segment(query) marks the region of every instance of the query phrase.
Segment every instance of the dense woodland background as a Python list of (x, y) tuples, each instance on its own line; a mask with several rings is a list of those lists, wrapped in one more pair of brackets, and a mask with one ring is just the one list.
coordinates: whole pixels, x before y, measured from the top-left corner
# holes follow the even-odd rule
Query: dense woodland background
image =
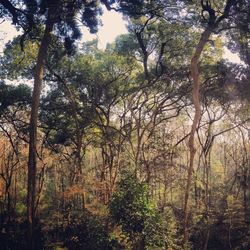
[[(25, 0), (0, 0), (1, 20), (11, 20), (21, 33), (6, 45), (1, 55), (0, 86), (0, 249), (99, 249), (169, 249), (250, 249), (250, 125), (249, 121), (250, 81), (250, 0), (223, 0), (135, 1)], [(117, 37), (114, 43), (108, 44), (105, 50), (98, 49), (98, 41), (80, 42), (82, 24), (93, 33), (98, 29), (101, 8), (120, 12), (128, 22), (129, 33)], [(224, 47), (238, 54), (241, 60), (240, 64), (223, 59)]]

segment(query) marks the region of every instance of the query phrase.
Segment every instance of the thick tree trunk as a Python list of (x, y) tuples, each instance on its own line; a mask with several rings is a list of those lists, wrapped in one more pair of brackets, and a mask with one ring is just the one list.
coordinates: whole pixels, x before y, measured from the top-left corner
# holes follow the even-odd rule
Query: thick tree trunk
[(30, 125), (29, 148), (28, 171), (27, 204), (28, 233), (28, 246), (31, 250), (35, 249), (34, 233), (35, 219), (35, 206), (36, 188), (36, 184), (37, 154), (36, 156), (37, 150), (37, 133), (38, 111), (42, 86), (42, 82), (44, 74), (44, 70), (45, 62), (51, 38), (51, 34), (53, 27), (53, 22), (47, 22), (47, 23), (42, 40), (40, 46), (37, 59), (35, 72), (34, 77), (34, 87), (32, 97), (32, 103), (30, 121)]
[(198, 44), (196, 47), (195, 52), (191, 60), (191, 66), (190, 68), (193, 81), (192, 100), (195, 108), (195, 112), (194, 119), (192, 125), (188, 144), (190, 152), (190, 160), (188, 170), (184, 202), (184, 223), (183, 221), (184, 229), (184, 234), (183, 245), (186, 245), (188, 238), (188, 221), (189, 205), (188, 207), (190, 189), (191, 187), (192, 177), (194, 165), (194, 159), (196, 151), (195, 146), (195, 135), (201, 116), (201, 111), (199, 95), (200, 89), (200, 76), (198, 68), (198, 63), (202, 52), (212, 32), (212, 30), (209, 26), (202, 34)]

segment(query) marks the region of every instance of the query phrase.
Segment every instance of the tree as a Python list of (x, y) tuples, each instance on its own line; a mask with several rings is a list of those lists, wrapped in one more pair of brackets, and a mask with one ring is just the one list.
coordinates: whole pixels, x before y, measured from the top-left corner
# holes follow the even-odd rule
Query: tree
[(211, 35), (222, 21), (229, 16), (233, 5), (234, 5), (234, 0), (228, 0), (225, 4), (224, 10), (222, 15), (216, 17), (216, 11), (209, 1), (201, 1), (202, 9), (202, 13), (207, 11), (208, 17), (207, 22), (207, 26), (201, 35), (200, 39), (195, 49), (195, 51), (192, 57), (190, 69), (193, 82), (192, 98), (194, 105), (195, 109), (195, 113), (190, 134), (189, 141), (190, 157), (190, 161), (188, 170), (187, 183), (185, 192), (184, 215), (184, 237), (183, 244), (186, 245), (188, 238), (188, 204), (192, 175), (194, 163), (195, 149), (194, 143), (194, 139), (197, 128), (201, 115), (201, 110), (199, 97), (200, 87), (200, 76), (198, 67), (198, 63), (203, 50)]
[[(37, 1), (25, 1), (28, 12), (25, 13), (28, 21), (29, 27), (27, 31), (31, 32), (39, 23), (34, 23), (34, 17), (37, 17), (36, 21), (41, 20), (41, 15), (45, 15), (45, 26), (38, 52), (34, 76), (34, 85), (32, 99), (30, 122), (29, 150), (28, 171), (28, 182), (27, 205), (27, 215), (29, 228), (28, 233), (29, 235), (30, 249), (35, 249), (33, 232), (34, 230), (35, 207), (36, 179), (36, 173), (37, 129), (38, 113), (40, 97), (44, 72), (45, 62), (51, 39), (51, 34), (55, 26), (57, 31), (61, 32), (65, 39), (65, 45), (69, 50), (73, 41), (73, 40), (79, 38), (80, 34), (79, 30), (76, 27), (75, 17), (79, 10), (84, 7), (82, 14), (82, 22), (88, 26), (93, 33), (98, 25), (96, 15), (100, 12), (95, 0), (88, 3), (72, 1), (72, 2), (57, 0), (50, 1), (44, 0), (39, 5)], [(18, 16), (19, 10), (8, 1), (1, 1), (1, 3), (6, 10), (12, 15), (14, 23), (18, 23)]]

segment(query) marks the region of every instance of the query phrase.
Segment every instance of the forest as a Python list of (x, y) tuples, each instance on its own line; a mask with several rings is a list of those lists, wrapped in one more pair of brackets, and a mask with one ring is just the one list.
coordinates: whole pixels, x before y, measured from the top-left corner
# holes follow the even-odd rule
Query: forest
[[(0, 0), (0, 23), (8, 22), (19, 31), (14, 38), (3, 46), (0, 56), (0, 250), (6, 250), (161, 250), (207, 250), (250, 249), (250, 0), (30, 0)], [(119, 35), (103, 49), (98, 48), (98, 39), (85, 42), (81, 27), (85, 27), (93, 34), (97, 32), (101, 24), (103, 9), (121, 14), (127, 23), (128, 33)], [(236, 62), (225, 57), (225, 51), (237, 54), (240, 60)], [(0, 33), (4, 31), (0, 25)], [(109, 29), (115, 29), (115, 24)]]

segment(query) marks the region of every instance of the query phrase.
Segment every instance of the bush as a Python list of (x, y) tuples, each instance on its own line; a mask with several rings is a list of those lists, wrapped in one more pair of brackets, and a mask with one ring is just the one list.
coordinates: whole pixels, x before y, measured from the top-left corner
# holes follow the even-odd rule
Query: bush
[[(121, 227), (123, 233), (127, 236), (131, 246), (134, 249), (177, 249), (177, 245), (175, 245), (176, 230), (173, 229), (173, 223), (169, 220), (170, 216), (169, 211), (161, 214), (156, 207), (150, 200), (148, 194), (148, 188), (146, 184), (140, 182), (134, 175), (128, 175), (118, 183), (118, 187), (109, 204), (110, 215), (113, 221), (116, 225)], [(168, 227), (172, 225), (172, 228)]]
[(86, 249), (91, 250), (99, 249), (106, 250), (111, 249), (109, 238), (108, 231), (105, 226), (103, 219), (97, 216), (92, 214), (86, 210), (83, 215), (79, 218), (75, 219), (66, 229), (64, 233), (65, 242), (65, 246), (70, 250)]

